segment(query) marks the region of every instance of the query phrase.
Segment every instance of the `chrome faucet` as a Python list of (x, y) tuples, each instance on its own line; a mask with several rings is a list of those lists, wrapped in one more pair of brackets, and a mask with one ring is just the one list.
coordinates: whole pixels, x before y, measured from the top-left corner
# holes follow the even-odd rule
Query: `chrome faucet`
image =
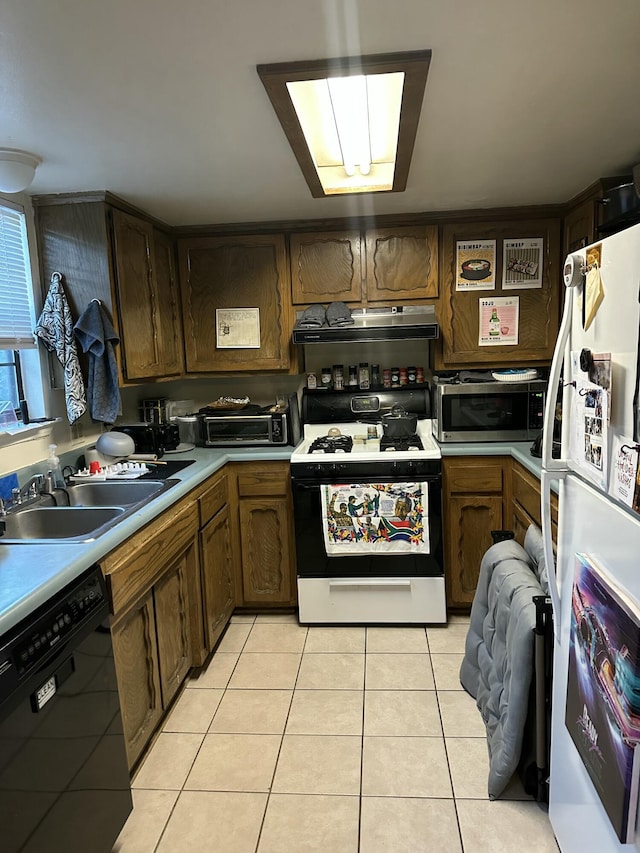
[(42, 491), (44, 484), (44, 474), (38, 473), (30, 478), (19, 490), (18, 503), (22, 503), (23, 501), (35, 499)]

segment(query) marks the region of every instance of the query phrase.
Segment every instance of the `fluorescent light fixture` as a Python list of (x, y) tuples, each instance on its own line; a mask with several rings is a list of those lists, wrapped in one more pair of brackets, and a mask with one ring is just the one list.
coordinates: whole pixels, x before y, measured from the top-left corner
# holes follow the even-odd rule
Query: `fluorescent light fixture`
[(397, 192), (405, 190), (432, 51), (426, 51), (264, 65), (258, 65), (257, 70), (314, 197), (369, 192)]
[(15, 193), (23, 191), (33, 182), (37, 166), (42, 162), (40, 158), (26, 151), (15, 149), (0, 148), (0, 192)]

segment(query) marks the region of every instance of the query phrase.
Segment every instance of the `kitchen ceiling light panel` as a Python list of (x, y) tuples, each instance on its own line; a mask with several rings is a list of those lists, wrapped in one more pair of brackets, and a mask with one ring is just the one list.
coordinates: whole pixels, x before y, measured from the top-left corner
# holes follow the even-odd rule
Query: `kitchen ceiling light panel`
[(314, 197), (367, 192), (396, 192), (405, 190), (431, 55), (430, 50), (409, 53), (356, 57), (258, 66), (257, 70)]
[(25, 190), (33, 181), (37, 166), (42, 162), (40, 158), (26, 151), (15, 149), (0, 148), (0, 192), (15, 193)]

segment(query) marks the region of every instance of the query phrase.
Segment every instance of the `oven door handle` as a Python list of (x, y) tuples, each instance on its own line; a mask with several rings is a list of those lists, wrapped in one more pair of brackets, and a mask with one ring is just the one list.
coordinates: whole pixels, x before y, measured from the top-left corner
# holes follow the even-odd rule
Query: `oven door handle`
[(411, 579), (400, 579), (396, 580), (392, 579), (349, 579), (347, 580), (329, 580), (329, 588), (352, 588), (356, 589), (364, 587), (391, 588), (411, 588)]

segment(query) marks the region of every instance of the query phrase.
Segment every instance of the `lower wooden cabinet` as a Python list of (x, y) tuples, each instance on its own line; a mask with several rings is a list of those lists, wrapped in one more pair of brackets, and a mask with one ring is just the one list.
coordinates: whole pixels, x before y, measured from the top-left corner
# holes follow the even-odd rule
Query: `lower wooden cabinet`
[(128, 761), (131, 768), (138, 759), (193, 664), (192, 651), (198, 635), (198, 618), (194, 619), (194, 607), (197, 613), (198, 567), (198, 515), (196, 501), (185, 499), (135, 535), (118, 549), (105, 557), (101, 563), (111, 600), (113, 645)]
[(200, 531), (200, 541), (205, 625), (208, 650), (212, 650), (227, 625), (235, 606), (235, 590), (229, 509), (226, 503)]
[(141, 753), (163, 715), (153, 594), (151, 592), (121, 619), (116, 621), (112, 627), (112, 638), (128, 763), (131, 768)]
[(448, 609), (468, 610), (472, 603), (477, 583), (482, 556), (492, 543), (490, 531), (503, 528), (503, 495), (505, 467), (510, 461), (502, 457), (458, 457), (443, 459), (443, 505), (445, 557), (445, 580)]
[(236, 519), (238, 550), (241, 569), (237, 585), (237, 604), (247, 606), (293, 606), (297, 599), (289, 462), (259, 463), (243, 463), (235, 466), (235, 485), (238, 509)]
[[(526, 533), (531, 523), (541, 526), (541, 500), (540, 481), (518, 462), (512, 461), (510, 522), (508, 527), (514, 531), (516, 540), (523, 546)], [(551, 493), (551, 526), (553, 542), (557, 542), (558, 504), (557, 495)]]

